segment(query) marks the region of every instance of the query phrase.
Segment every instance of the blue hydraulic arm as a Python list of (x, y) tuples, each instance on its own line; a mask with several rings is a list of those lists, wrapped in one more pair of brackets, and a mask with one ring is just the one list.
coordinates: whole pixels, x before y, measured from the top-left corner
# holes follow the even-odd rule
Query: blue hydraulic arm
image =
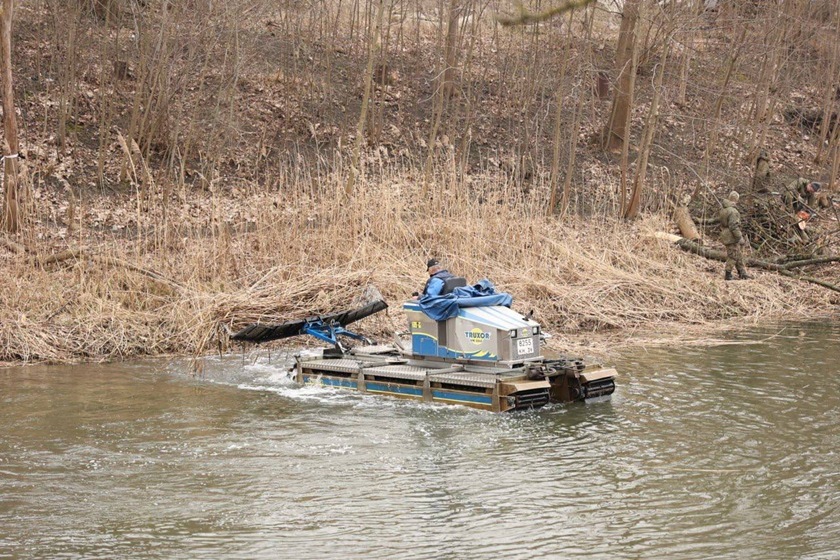
[(331, 344), (343, 352), (344, 348), (337, 337), (342, 336), (346, 336), (353, 339), (362, 341), (368, 344), (372, 344), (372, 341), (366, 337), (357, 333), (344, 329), (340, 324), (334, 323), (327, 323), (319, 318), (307, 320), (301, 330), (301, 333), (312, 335), (320, 340)]
[(259, 343), (283, 339), (304, 334), (309, 334), (325, 342), (332, 344), (339, 349), (344, 351), (338, 340), (338, 336), (345, 336), (363, 341), (368, 344), (374, 343), (363, 336), (344, 329), (349, 324), (383, 310), (389, 306), (382, 300), (377, 300), (357, 309), (321, 316), (317, 316), (289, 321), (279, 324), (263, 324), (257, 323), (249, 325), (233, 335), (231, 340)]

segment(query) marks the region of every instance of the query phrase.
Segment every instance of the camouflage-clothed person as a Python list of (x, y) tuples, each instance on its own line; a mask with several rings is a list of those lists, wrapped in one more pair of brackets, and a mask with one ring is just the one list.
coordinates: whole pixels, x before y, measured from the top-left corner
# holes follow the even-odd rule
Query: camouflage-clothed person
[(819, 195), (817, 194), (821, 188), (821, 184), (804, 178), (798, 178), (787, 185), (785, 191), (782, 196), (783, 202), (795, 212), (802, 209), (801, 204), (806, 205), (808, 209), (813, 210), (817, 208)]
[(735, 206), (739, 198), (739, 194), (733, 190), (727, 199), (722, 202), (723, 207), (718, 214), (718, 221), (721, 227), (720, 241), (724, 244), (726, 250), (725, 279), (732, 280), (732, 268), (736, 268), (741, 279), (749, 278), (746, 271), (743, 257), (741, 253), (740, 245), (744, 239), (740, 227), (740, 214)]
[(768, 191), (770, 186), (770, 173), (769, 156), (765, 150), (761, 150), (756, 160), (752, 185), (753, 192), (763, 193)]

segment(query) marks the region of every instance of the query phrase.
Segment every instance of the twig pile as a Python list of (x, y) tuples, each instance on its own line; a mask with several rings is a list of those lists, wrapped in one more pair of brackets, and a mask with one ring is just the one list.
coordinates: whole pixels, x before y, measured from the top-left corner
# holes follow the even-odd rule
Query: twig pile
[[(808, 223), (793, 214), (790, 209), (784, 206), (775, 194), (758, 194), (747, 198), (743, 207), (742, 224), (743, 230), (753, 248), (759, 255), (770, 258), (778, 258), (781, 262), (809, 258), (821, 253), (823, 248), (812, 222)], [(800, 230), (800, 224), (805, 226), (805, 230)]]

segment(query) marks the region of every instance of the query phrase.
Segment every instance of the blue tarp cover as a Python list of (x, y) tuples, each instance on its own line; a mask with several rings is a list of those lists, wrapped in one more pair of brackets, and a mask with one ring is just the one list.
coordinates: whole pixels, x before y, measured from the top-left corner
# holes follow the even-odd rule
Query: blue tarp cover
[(422, 311), (431, 318), (437, 321), (442, 321), (457, 316), (460, 307), (475, 307), (499, 305), (510, 307), (512, 303), (512, 295), (502, 292), (496, 292), (495, 288), (491, 281), (485, 278), (472, 286), (455, 288), (450, 294), (433, 296), (425, 295), (418, 302)]

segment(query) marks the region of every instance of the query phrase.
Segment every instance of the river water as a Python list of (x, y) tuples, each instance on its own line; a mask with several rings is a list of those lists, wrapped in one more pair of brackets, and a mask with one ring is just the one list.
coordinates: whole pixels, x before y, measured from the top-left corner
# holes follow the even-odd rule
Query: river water
[(191, 376), (186, 362), (0, 369), (0, 558), (163, 558), (167, 559), (382, 558), (452, 559), (499, 558), (837, 559), (840, 552), (840, 325), (828, 323), (761, 329), (709, 347), (635, 349), (616, 360), (618, 383), (612, 402), (555, 406), (541, 411), (503, 415), (318, 388), (300, 388), (290, 382), (278, 360), (261, 353), (212, 359), (202, 376)]

